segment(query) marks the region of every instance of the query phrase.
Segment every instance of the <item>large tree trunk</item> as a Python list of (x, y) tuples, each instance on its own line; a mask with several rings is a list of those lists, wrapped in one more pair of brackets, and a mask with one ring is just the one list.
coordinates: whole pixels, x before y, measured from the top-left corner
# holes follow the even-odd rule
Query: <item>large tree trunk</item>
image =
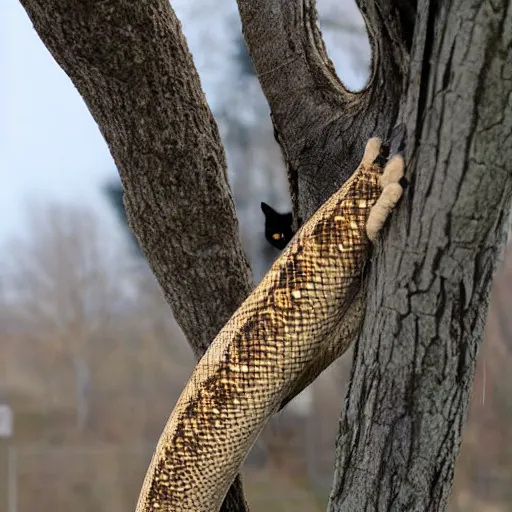
[[(277, 138), (286, 159), (296, 223), (304, 222), (355, 169), (367, 139), (374, 134), (386, 138), (398, 118), (406, 121), (409, 140), (406, 154), (412, 185), (383, 243), (377, 247), (370, 277), (369, 300), (363, 332), (356, 348), (353, 374), (337, 445), (337, 466), (330, 510), (442, 510), (449, 494), (473, 373), (477, 346), (482, 337), (492, 273), (502, 251), (511, 193), (511, 94), (512, 68), (510, 61), (512, 0), (476, 1), (357, 0), (369, 28), (374, 58), (369, 85), (359, 93), (350, 92), (339, 82), (327, 56), (316, 22), (315, 1), (238, 0), (246, 41), (271, 111)], [(125, 0), (21, 0), (43, 41), (79, 90), (107, 141), (122, 178), (129, 221), (179, 323), (199, 357), (251, 288), (250, 271), (240, 246), (233, 203), (227, 182), (224, 152), (178, 22), (167, 0), (136, 2)], [(224, 510), (245, 510), (240, 481), (236, 481), (224, 505)]]
[(512, 2), (508, 0), (493, 2), (459, 0), (451, 2), (423, 2), (419, 7), (408, 98), (407, 124), (409, 139), (406, 156), (413, 185), (374, 260), (363, 332), (357, 346), (351, 381), (337, 444), (337, 466), (329, 510), (346, 511), (437, 511), (445, 509), (450, 491), (474, 374), (475, 360), (487, 317), (491, 281), (497, 262), (501, 260), (507, 233), (512, 185), (512, 64), (511, 53)]

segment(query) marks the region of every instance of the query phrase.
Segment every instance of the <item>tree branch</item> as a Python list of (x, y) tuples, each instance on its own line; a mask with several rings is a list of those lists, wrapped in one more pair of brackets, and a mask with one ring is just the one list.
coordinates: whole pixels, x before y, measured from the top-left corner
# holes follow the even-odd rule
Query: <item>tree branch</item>
[[(179, 23), (168, 1), (134, 2), (127, 0), (21, 0), (41, 39), (77, 88), (99, 126), (117, 166), (125, 191), (125, 204), (129, 222), (181, 328), (199, 357), (250, 291), (252, 283), (249, 266), (241, 248), (234, 204), (227, 181), (225, 156), (216, 125), (201, 88), (200, 82)], [(224, 510), (245, 510), (243, 495), (238, 479), (226, 500)]]
[(329, 510), (357, 512), (365, 510), (394, 511), (405, 510), (438, 511), (446, 509), (470, 394), (478, 345), (482, 339), (488, 308), (490, 287), (495, 266), (505, 246), (511, 200), (512, 184), (510, 135), (512, 126), (512, 63), (510, 59), (512, 15), (511, 1), (466, 3), (462, 0), (451, 2), (421, 2), (411, 61), (419, 66), (409, 89), (407, 116), (409, 140), (407, 159), (412, 186), (373, 261), (363, 333), (356, 348), (351, 382), (337, 444), (337, 466)]
[[(372, 73), (368, 84), (362, 92), (356, 93), (347, 90), (339, 80), (329, 59), (317, 23), (317, 14), (314, 0), (291, 2), (287, 0), (238, 0), (244, 36), (259, 79), (270, 106), (277, 139), (283, 150), (287, 165), (295, 220), (305, 221), (350, 176), (360, 161), (366, 141), (372, 136), (388, 137), (397, 117), (408, 66), (407, 36), (411, 30), (411, 24), (402, 26), (401, 16), (403, 9), (397, 7), (389, 0), (362, 0), (358, 2), (366, 22), (373, 54)], [(416, 2), (404, 0), (403, 4), (410, 8)]]

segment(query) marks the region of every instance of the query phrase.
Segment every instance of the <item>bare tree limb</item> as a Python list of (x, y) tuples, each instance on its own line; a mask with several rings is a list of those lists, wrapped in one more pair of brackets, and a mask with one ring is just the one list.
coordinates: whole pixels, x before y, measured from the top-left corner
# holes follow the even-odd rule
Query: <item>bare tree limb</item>
[[(412, 30), (413, 23), (406, 27), (401, 22), (401, 10), (389, 0), (362, 0), (358, 2), (366, 22), (373, 54), (372, 73), (368, 84), (362, 92), (356, 93), (347, 90), (339, 80), (329, 59), (317, 23), (317, 14), (314, 0), (291, 2), (287, 0), (238, 0), (244, 36), (259, 79), (270, 106), (277, 139), (281, 146), (287, 163), (295, 221), (305, 221), (351, 174), (358, 164), (363, 152), (365, 142), (371, 135), (387, 138), (399, 112), (401, 94), (406, 83), (408, 64), (407, 37)], [(403, 1), (410, 8), (416, 2)]]
[[(249, 293), (252, 283), (249, 266), (241, 248), (234, 205), (227, 180), (225, 156), (216, 125), (201, 88), (200, 82), (179, 23), (168, 1), (134, 2), (127, 0), (20, 0), (39, 35), (58, 63), (71, 79), (86, 103), (107, 142), (123, 182), (128, 220), (181, 328), (198, 357), (204, 352), (217, 333)], [(227, 496), (224, 510), (244, 510), (245, 506), (239, 480)]]
[(511, 1), (467, 2), (460, 0), (451, 2), (421, 1), (411, 62), (416, 63), (420, 75), (411, 75), (407, 114), (409, 141), (407, 159), (413, 185), (373, 262), (364, 329), (356, 350), (351, 382), (338, 440), (337, 468), (329, 510), (357, 512), (369, 510), (390, 511), (440, 511), (446, 508), (470, 395), (478, 346), (482, 340), (493, 273), (505, 246), (512, 191), (511, 144), (512, 116)]
[(181, 327), (199, 355), (252, 288), (248, 265), (240, 247), (236, 215), (227, 180), (225, 157), (216, 124), (206, 102), (196, 71), (178, 20), (168, 2), (164, 0), (148, 3), (136, 3), (120, 0), (102, 2), (70, 0), (61, 1), (21, 0), (43, 41), (80, 92), (104, 136), (118, 168), (125, 191), (125, 202), (130, 223)]

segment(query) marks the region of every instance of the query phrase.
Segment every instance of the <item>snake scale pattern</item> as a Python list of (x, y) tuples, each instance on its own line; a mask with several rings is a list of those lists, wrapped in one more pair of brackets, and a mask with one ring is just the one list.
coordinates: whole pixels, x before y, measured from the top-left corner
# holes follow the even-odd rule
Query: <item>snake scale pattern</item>
[(371, 253), (371, 246), (389, 214), (402, 195), (403, 159), (398, 154), (387, 162), (383, 170), (379, 162), (382, 142), (378, 139), (369, 139), (360, 165), (347, 182), (303, 225), (260, 283), (222, 329), (198, 364), (180, 397), (163, 431), (144, 481), (136, 512), (218, 512), (229, 487), (253, 444), (270, 417), (314, 379), (347, 349), (359, 330), (364, 310), (364, 269)]

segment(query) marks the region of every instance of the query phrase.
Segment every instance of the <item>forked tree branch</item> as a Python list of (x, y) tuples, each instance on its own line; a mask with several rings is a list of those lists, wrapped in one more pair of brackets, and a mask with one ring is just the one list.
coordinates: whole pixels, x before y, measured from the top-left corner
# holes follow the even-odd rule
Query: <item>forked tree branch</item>
[[(201, 89), (199, 80), (176, 16), (166, 0), (152, 2), (55, 0), (21, 0), (43, 42), (80, 92), (106, 140), (123, 182), (128, 220), (178, 322), (199, 357), (251, 288), (250, 270), (240, 247), (233, 201), (227, 184), (225, 158), (216, 126)], [(289, 163), (296, 213), (306, 220), (355, 168), (368, 136), (388, 134), (396, 118), (407, 65), (406, 47), (402, 42), (404, 32), (396, 9), (363, 3), (375, 53), (372, 79), (365, 91), (356, 95), (346, 90), (337, 79), (316, 26), (315, 1), (303, 2), (239, 2), (243, 26), (265, 92), (270, 102), (278, 136)], [(236, 481), (224, 505), (224, 510), (245, 509), (241, 487)]]
[(244, 36), (259, 79), (270, 106), (277, 139), (283, 150), (287, 166), (295, 220), (305, 221), (352, 173), (360, 161), (366, 141), (372, 136), (387, 138), (398, 116), (401, 96), (406, 84), (408, 67), (408, 45), (414, 25), (414, 0), (394, 3), (390, 0), (360, 0), (358, 4), (366, 22), (373, 54), (371, 78), (364, 90), (357, 93), (349, 91), (339, 80), (328, 56), (318, 27), (315, 1), (263, 0), (238, 0)]

